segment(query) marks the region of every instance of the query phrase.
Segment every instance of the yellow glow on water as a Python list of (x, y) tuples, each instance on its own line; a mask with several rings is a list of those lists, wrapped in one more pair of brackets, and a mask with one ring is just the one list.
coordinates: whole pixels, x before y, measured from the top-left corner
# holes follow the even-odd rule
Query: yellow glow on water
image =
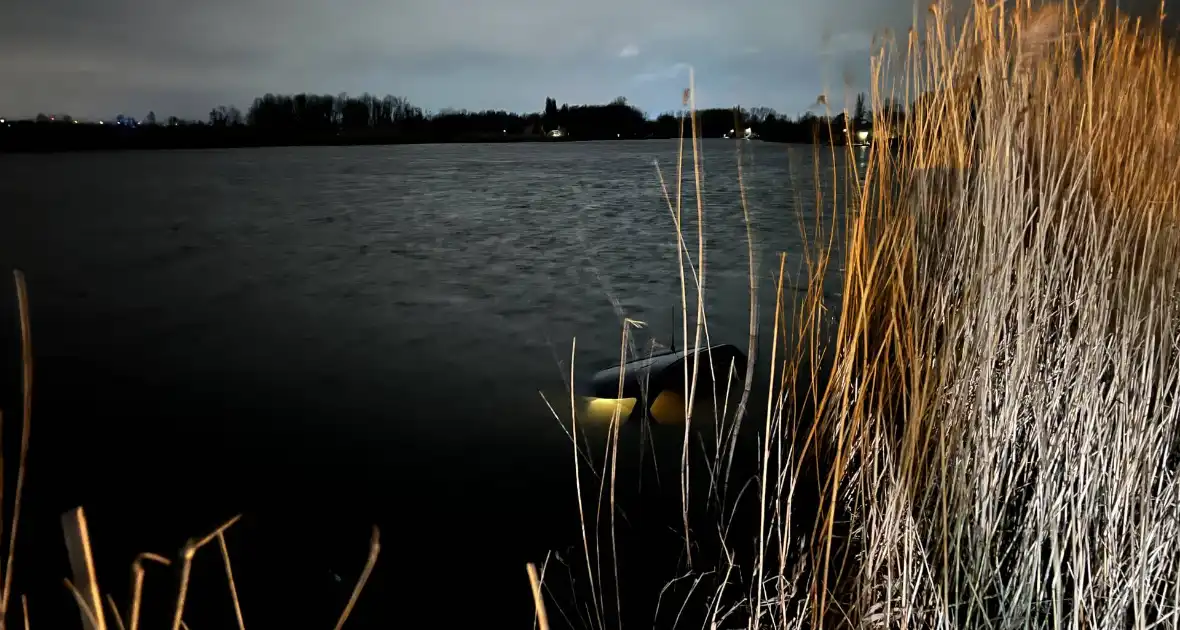
[(663, 425), (683, 425), (685, 421), (685, 399), (678, 393), (671, 390), (663, 390), (653, 402), (650, 409), (652, 419), (657, 423)]
[(605, 398), (586, 398), (587, 417), (594, 422), (606, 424), (611, 422), (617, 408), (619, 421), (625, 421), (630, 416), (637, 402), (636, 398), (613, 399)]

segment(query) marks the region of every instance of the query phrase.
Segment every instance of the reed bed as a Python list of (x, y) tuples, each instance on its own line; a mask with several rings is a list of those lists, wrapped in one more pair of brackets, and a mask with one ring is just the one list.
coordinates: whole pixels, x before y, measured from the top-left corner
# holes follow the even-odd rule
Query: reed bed
[[(682, 488), (684, 553), (657, 605), (657, 627), (1052, 628), (1152, 628), (1180, 626), (1180, 306), (1180, 232), (1177, 228), (1180, 106), (1180, 60), (1156, 23), (1133, 21), (1108, 7), (978, 3), (962, 22), (952, 22), (943, 6), (931, 6), (923, 26), (895, 39), (883, 38), (874, 60), (874, 139), (866, 175), (855, 176), (842, 199), (816, 197), (816, 207), (840, 216), (844, 288), (838, 325), (825, 330), (819, 282), (833, 261), (834, 239), (805, 251), (807, 298), (789, 305), (782, 298), (783, 258), (779, 259), (774, 340), (763, 410), (723, 404), (733, 412), (706, 418), (686, 402)], [(691, 349), (706, 339), (704, 235), (683, 234), (682, 204), (703, 224), (708, 211), (677, 188), (667, 201), (681, 247), (685, 338)], [(564, 620), (589, 627), (654, 623), (647, 619), (622, 619), (628, 596), (626, 572), (588, 574), (593, 598)], [(702, 489), (689, 485), (690, 434), (708, 423), (724, 445), (705, 457), (711, 482)], [(586, 543), (586, 566), (621, 566), (615, 547)], [(733, 478), (733, 459), (758, 461), (750, 478)], [(747, 449), (737, 437), (742, 422), (757, 433), (757, 448)], [(582, 525), (596, 536), (614, 535), (613, 520)], [(912, 104), (904, 117), (887, 116), (886, 100)], [(756, 262), (750, 246), (751, 308), (757, 308)], [(679, 601), (667, 601), (671, 586), (686, 584)], [(694, 118), (686, 120), (696, 156)], [(746, 529), (730, 528), (743, 513)]]

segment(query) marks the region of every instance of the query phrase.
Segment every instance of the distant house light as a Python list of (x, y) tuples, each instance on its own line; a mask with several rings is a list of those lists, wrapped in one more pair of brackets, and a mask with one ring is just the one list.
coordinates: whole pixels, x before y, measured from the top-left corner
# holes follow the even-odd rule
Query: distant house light
[(6, 123), (6, 120), (4, 118), (0, 118), (0, 124), (2, 124)]
[(104, 121), (99, 121), (98, 125), (103, 125), (105, 124)]

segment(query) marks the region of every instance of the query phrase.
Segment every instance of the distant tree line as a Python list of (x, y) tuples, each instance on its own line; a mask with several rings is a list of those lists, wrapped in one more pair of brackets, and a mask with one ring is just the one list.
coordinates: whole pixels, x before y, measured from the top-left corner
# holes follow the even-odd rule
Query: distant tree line
[[(559, 105), (555, 98), (546, 98), (542, 111), (531, 113), (455, 110), (427, 112), (403, 97), (366, 94), (351, 96), (343, 93), (335, 96), (310, 94), (277, 95), (268, 93), (255, 99), (245, 113), (233, 106), (213, 107), (206, 120), (188, 121), (172, 116), (161, 124), (151, 111), (140, 121), (123, 115), (101, 124), (79, 124), (67, 115), (39, 115), (32, 121), (12, 121), (0, 126), (0, 149), (18, 150), (66, 148), (127, 148), (297, 145), (302, 144), (377, 144), (423, 142), (510, 142), (566, 139), (587, 140), (674, 138), (690, 133), (691, 119), (685, 111), (667, 112), (652, 119), (621, 96), (604, 105)], [(769, 108), (726, 108), (697, 110), (695, 118), (698, 134), (706, 139), (745, 134), (747, 129), (765, 141), (840, 143), (871, 124), (871, 115), (861, 94), (852, 112), (831, 117), (807, 113), (796, 117), (784, 116)]]

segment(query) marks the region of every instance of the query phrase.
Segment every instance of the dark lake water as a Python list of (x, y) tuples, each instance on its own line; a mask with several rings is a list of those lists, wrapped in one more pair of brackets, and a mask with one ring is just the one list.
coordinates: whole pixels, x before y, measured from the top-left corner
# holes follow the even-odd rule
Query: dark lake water
[[(174, 555), (187, 536), (199, 536), (237, 512), (247, 515), (228, 535), (247, 627), (293, 618), (310, 627), (330, 627), (365, 559), (370, 523), (381, 524), (384, 545), (374, 580), (360, 600), (356, 627), (408, 625), (415, 619), (507, 620), (514, 628), (532, 622), (525, 563), (575, 543), (572, 449), (540, 395), (562, 403), (572, 340), (577, 337), (576, 365), (586, 369), (618, 359), (622, 316), (648, 322), (647, 334), (665, 344), (680, 324), (675, 232), (653, 161), (674, 187), (676, 143), (646, 142), (329, 148), (0, 156), (0, 267), (25, 269), (31, 293), (37, 379), (29, 480), (18, 548), (16, 592), (28, 592), (30, 615), (75, 617), (60, 579), (69, 574), (58, 516), (81, 503), (90, 515), (103, 589), (125, 598), (131, 558), (141, 550)], [(777, 252), (786, 252), (792, 270), (801, 262), (800, 215), (816, 215), (813, 148), (746, 142), (743, 157), (759, 266), (763, 335), (769, 338)], [(704, 141), (708, 314), (711, 340), (746, 347), (749, 314), (745, 233), (738, 193), (735, 145), (730, 141)], [(0, 399), (5, 413), (6, 501), (11, 497), (19, 380), (15, 298), (5, 287), (0, 292)], [(212, 602), (186, 616), (194, 629), (230, 625), (217, 551), (199, 554), (197, 567), (211, 575), (192, 587)], [(832, 273), (826, 291), (838, 301), (839, 276)], [(170, 597), (165, 576), (154, 597)]]

